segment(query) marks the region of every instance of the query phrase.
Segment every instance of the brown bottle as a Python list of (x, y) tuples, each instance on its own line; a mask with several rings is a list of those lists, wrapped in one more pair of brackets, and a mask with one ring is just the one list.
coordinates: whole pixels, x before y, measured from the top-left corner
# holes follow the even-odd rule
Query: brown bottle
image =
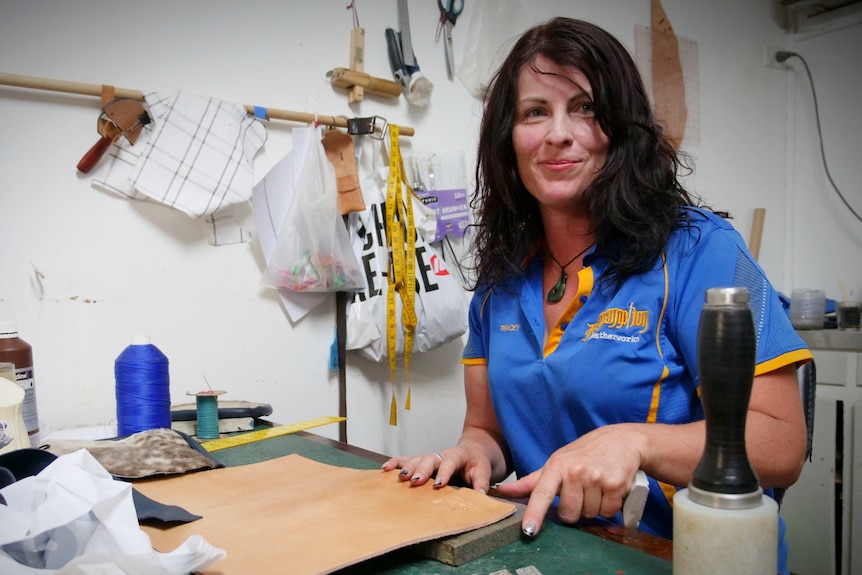
[(32, 351), (30, 344), (18, 337), (18, 326), (16, 321), (0, 321), (0, 361), (13, 363), (15, 367), (15, 376), (17, 384), (24, 390), (25, 394), (23, 406), (23, 419), (29, 435), (37, 434), (39, 430)]

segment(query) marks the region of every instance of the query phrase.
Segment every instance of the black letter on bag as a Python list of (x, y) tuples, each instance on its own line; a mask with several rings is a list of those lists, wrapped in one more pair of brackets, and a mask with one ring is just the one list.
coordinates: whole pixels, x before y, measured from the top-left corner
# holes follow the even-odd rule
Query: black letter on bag
[[(430, 265), (425, 263), (425, 258), (423, 257), (427, 250), (425, 246), (416, 246), (416, 259), (417, 267), (419, 271), (419, 275), (422, 279), (422, 283), (426, 294), (439, 289), (439, 285), (430, 281), (428, 273), (431, 269)], [(417, 282), (417, 292), (421, 292), (419, 282)]]

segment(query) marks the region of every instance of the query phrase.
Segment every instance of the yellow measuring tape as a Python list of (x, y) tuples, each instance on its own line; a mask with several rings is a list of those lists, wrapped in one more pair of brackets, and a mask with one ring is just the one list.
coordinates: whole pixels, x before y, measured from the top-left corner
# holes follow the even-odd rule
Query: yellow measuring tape
[(284, 435), (336, 422), (345, 421), (346, 417), (332, 416), (326, 416), (318, 418), (290, 424), (276, 426), (260, 430), (248, 432), (209, 441), (202, 442), (201, 444), (204, 449), (210, 452), (229, 448), (270, 438)]
[(416, 236), (411, 195), (413, 191), (408, 184), (400, 152), (399, 141), (399, 129), (397, 125), (389, 124), (390, 146), (390, 161), (385, 209), (387, 241), (387, 246), (391, 253), (391, 264), (389, 270), (387, 297), (387, 338), (392, 388), (392, 394), (390, 414), (390, 425), (397, 425), (397, 406), (395, 394), (395, 380), (397, 344), (396, 292), (400, 295), (402, 306), (402, 325), (404, 329), (404, 360), (405, 374), (408, 384), (408, 392), (405, 408), (410, 410), (409, 361), (412, 350), (414, 330), (417, 324), (415, 308), (416, 284), (416, 257), (415, 246)]

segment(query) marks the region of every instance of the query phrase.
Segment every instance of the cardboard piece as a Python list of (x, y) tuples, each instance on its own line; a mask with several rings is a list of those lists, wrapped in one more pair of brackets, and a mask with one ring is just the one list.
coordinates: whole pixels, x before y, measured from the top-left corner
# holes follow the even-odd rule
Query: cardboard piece
[(665, 133), (675, 148), (678, 149), (684, 137), (687, 118), (687, 110), (684, 80), (678, 40), (670, 22), (659, 0), (651, 0), (652, 42), (652, 78), (655, 113), (658, 120), (664, 127)]
[(201, 573), (207, 575), (221, 575), (272, 572), (309, 573), (324, 574), (409, 545), (467, 531), (497, 522), (513, 514), (516, 505), (489, 497), (473, 490), (448, 487), (434, 489), (431, 481), (417, 488), (398, 479), (397, 472), (363, 470), (327, 465), (294, 454), (255, 464), (213, 470), (170, 478), (137, 482), (135, 486), (141, 493), (164, 504), (181, 506), (190, 512), (204, 516), (201, 520), (167, 529), (143, 526), (157, 551), (170, 552), (191, 534), (201, 534), (211, 545), (227, 550), (227, 557)]

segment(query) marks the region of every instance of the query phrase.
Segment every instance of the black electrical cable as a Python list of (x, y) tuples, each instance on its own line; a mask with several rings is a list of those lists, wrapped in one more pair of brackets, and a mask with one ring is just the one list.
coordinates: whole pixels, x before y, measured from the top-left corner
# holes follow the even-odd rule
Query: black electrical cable
[(847, 201), (834, 181), (828, 167), (825, 152), (818, 105), (815, 87), (811, 73), (806, 61), (801, 55), (795, 52), (787, 51), (778, 51), (775, 55), (775, 59), (778, 63), (782, 63), (790, 58), (795, 57), (800, 59), (804, 66), (810, 83), (814, 103), (816, 122), (820, 145), (821, 156), (823, 164), (828, 180), (837, 194), (844, 204), (857, 219), (862, 223), (862, 218)]

